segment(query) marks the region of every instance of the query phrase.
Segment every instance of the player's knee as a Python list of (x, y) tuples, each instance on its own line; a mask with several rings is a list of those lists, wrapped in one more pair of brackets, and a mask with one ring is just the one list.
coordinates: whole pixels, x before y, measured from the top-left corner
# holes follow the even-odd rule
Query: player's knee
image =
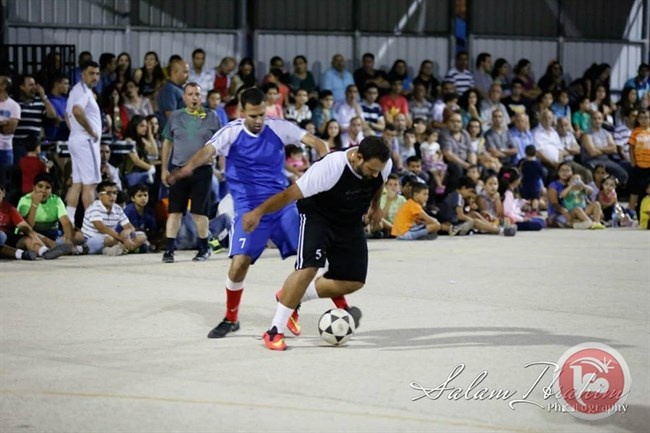
[(356, 281), (349, 281), (345, 283), (345, 287), (346, 291), (347, 294), (352, 293), (360, 289), (364, 286), (365, 283)]

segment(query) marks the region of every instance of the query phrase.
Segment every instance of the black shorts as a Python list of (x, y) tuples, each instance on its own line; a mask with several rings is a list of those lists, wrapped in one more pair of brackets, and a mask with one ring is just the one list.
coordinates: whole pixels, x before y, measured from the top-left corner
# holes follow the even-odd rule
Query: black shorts
[(315, 267), (321, 268), (325, 266), (325, 261), (329, 261), (329, 268), (324, 276), (329, 279), (345, 281), (355, 281), (365, 283), (368, 265), (368, 254), (367, 243), (362, 225), (350, 226), (337, 226), (316, 215), (300, 213), (300, 226), (299, 241), (295, 269), (301, 269)]
[(650, 181), (650, 168), (631, 167), (631, 174), (629, 184), (629, 192), (632, 194), (636, 194), (641, 197), (645, 196), (645, 190), (647, 186)]
[(187, 210), (188, 202), (191, 198), (191, 207), (190, 212), (197, 215), (208, 216), (213, 171), (211, 166), (202, 166), (195, 169), (191, 176), (181, 179), (169, 188), (169, 199), (168, 213), (183, 213)]

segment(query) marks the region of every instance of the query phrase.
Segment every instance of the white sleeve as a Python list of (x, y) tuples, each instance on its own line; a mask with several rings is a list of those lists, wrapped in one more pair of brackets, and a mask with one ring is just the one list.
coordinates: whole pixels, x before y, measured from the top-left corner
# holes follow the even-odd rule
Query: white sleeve
[(271, 119), (267, 119), (267, 124), (282, 141), (285, 145), (290, 144), (299, 145), (303, 138), (308, 132), (300, 128), (293, 123), (289, 121), (281, 119)]
[(338, 182), (347, 164), (347, 152), (338, 152), (327, 155), (313, 165), (295, 182), (305, 198), (309, 197), (330, 189)]
[(10, 112), (9, 118), (12, 119), (21, 119), (21, 109), (19, 104), (17, 103), (13, 103), (15, 104), (10, 104), (9, 112)]
[(85, 109), (87, 104), (87, 95), (82, 91), (81, 87), (75, 87), (70, 93), (66, 108), (66, 112), (70, 114), (68, 115), (73, 115), (73, 106), (78, 105)]
[(381, 174), (384, 183), (388, 180), (388, 176), (389, 176), (392, 170), (393, 166), (392, 160), (389, 158), (387, 161), (386, 165), (382, 171)]
[(206, 144), (207, 145), (212, 145), (216, 149), (217, 155), (224, 156), (228, 156), (230, 148), (238, 133), (242, 131), (243, 126), (241, 121), (237, 121), (228, 124), (224, 127), (218, 130)]

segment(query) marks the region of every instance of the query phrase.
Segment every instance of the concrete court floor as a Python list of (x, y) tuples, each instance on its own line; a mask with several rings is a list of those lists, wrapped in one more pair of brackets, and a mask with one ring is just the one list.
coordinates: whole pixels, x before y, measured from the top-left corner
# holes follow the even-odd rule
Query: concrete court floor
[[(293, 265), (293, 260), (280, 261), (276, 250), (268, 250), (249, 275), (240, 316), (243, 328), (231, 337), (216, 341), (204, 337), (223, 316), (223, 283), (229, 261), (223, 253), (204, 263), (191, 263), (192, 252), (179, 252), (176, 264), (161, 264), (159, 254), (115, 257), (64, 257), (54, 262), (0, 262), (0, 432), (389, 432), (646, 432), (650, 421), (649, 351), (650, 233), (631, 229), (610, 229), (602, 231), (547, 230), (540, 233), (520, 233), (514, 238), (475, 236), (406, 243), (392, 240), (370, 241), (370, 271), (367, 286), (349, 299), (364, 310), (362, 325), (347, 347), (326, 347), (317, 335), (316, 320), (332, 303), (322, 299), (302, 306), (303, 336), (287, 341), (293, 348), (283, 354), (266, 350), (259, 339), (274, 313), (274, 294)], [(481, 387), (514, 391), (519, 399), (542, 371), (523, 368), (525, 364), (537, 361), (557, 362), (566, 349), (583, 342), (601, 342), (616, 348), (628, 363), (632, 378), (627, 412), (590, 422), (522, 403), (512, 411), (504, 400), (473, 401), (425, 398), (412, 402), (421, 392), (410, 387), (412, 382), (435, 388), (462, 362), (467, 368), (452, 384), (465, 389), (482, 370), (489, 372)], [(528, 397), (548, 407), (556, 398), (544, 400), (541, 389), (549, 374)]]

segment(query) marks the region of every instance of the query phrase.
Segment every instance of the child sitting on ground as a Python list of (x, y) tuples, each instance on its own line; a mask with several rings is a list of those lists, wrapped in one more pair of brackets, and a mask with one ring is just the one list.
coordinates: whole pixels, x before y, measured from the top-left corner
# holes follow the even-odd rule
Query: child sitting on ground
[(586, 199), (592, 192), (590, 187), (584, 184), (580, 175), (576, 174), (571, 177), (569, 185), (560, 193), (560, 197), (563, 207), (570, 213), (574, 220), (573, 225), (573, 229), (602, 229), (606, 227), (600, 223), (602, 217), (602, 211), (600, 205), (597, 201), (587, 204)]
[(395, 217), (398, 211), (407, 200), (405, 197), (400, 194), (399, 178), (397, 174), (390, 174), (386, 182), (380, 201), (380, 207), (382, 210), (382, 221), (377, 225), (373, 225), (368, 229), (374, 238), (390, 237)]
[(633, 220), (623, 210), (618, 201), (616, 189), (618, 182), (617, 178), (613, 176), (607, 176), (602, 181), (600, 190), (597, 196), (597, 200), (601, 207), (604, 221), (606, 226), (611, 227), (619, 227), (617, 226), (629, 227), (633, 225)]
[(147, 186), (143, 184), (137, 184), (129, 189), (129, 194), (132, 201), (124, 207), (124, 212), (135, 229), (146, 234), (149, 243), (154, 246), (158, 244), (161, 240), (161, 234), (158, 229), (154, 214), (152, 209), (147, 207), (149, 200), (149, 190)]
[(431, 240), (437, 238), (437, 233), (441, 228), (441, 224), (434, 218), (428, 215), (424, 210), (429, 197), (429, 190), (427, 185), (417, 183), (412, 188), (412, 198), (408, 199), (400, 208), (397, 212), (394, 223), (392, 227), (391, 234), (400, 240), (416, 240), (420, 239), (427, 240)]
[(640, 228), (650, 230), (650, 181), (646, 185), (645, 191), (646, 195), (642, 200), (640, 205), (640, 209), (639, 218)]
[(503, 208), (501, 198), (499, 192), (499, 182), (496, 174), (489, 174), (484, 182), (484, 190), (477, 196), (478, 210), (485, 219), (493, 224), (498, 225), (500, 224), (503, 218)]
[(528, 231), (538, 231), (546, 226), (544, 218), (537, 216), (525, 216), (520, 205), (520, 201), (516, 198), (515, 194), (521, 182), (521, 177), (518, 170), (514, 168), (506, 168), (502, 170), (501, 177), (499, 184), (499, 192), (503, 197), (503, 204), (504, 224), (516, 224), (517, 230)]

